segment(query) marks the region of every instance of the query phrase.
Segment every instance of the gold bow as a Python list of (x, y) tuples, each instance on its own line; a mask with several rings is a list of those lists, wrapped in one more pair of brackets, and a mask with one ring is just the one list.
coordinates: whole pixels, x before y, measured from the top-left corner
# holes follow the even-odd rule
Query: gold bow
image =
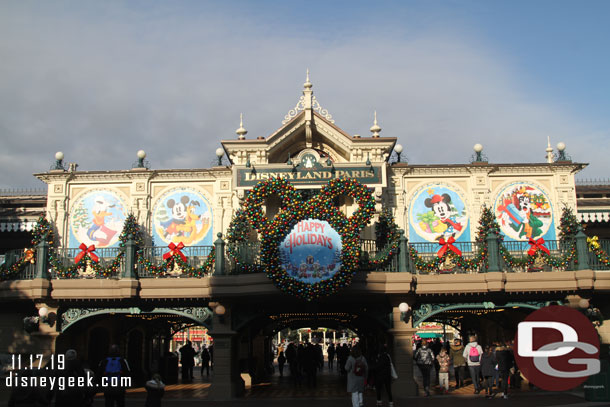
[(596, 250), (600, 248), (600, 245), (598, 241), (599, 240), (598, 236), (594, 236), (592, 237), (588, 237), (587, 239), (587, 243), (590, 249), (592, 249)]
[(24, 262), (29, 262), (33, 264), (35, 263), (35, 258), (34, 254), (35, 254), (34, 250), (26, 248), (25, 250), (24, 248)]

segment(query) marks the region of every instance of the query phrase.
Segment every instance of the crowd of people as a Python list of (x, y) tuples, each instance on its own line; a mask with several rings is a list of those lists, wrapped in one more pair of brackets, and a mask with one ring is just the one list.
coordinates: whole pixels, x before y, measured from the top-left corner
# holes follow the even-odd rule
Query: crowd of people
[[(326, 348), (328, 370), (337, 372), (346, 379), (347, 391), (351, 394), (353, 407), (362, 407), (363, 394), (366, 386), (374, 387), (377, 395), (377, 405), (381, 407), (383, 393), (387, 397), (390, 407), (393, 407), (392, 390), (391, 385), (392, 379), (397, 377), (391, 358), (385, 345), (381, 345), (376, 351), (363, 349), (359, 343), (350, 344), (346, 343), (338, 344), (330, 343)], [(294, 387), (301, 386), (304, 377), (308, 386), (314, 389), (317, 385), (317, 373), (324, 368), (324, 350), (322, 344), (307, 342), (303, 343), (290, 343), (277, 349), (277, 360), (280, 376), (284, 377), (284, 364), (288, 364), (290, 371), (290, 379)]]
[(414, 360), (422, 375), (423, 388), (426, 396), (430, 396), (431, 372), (435, 372), (436, 379), (442, 392), (446, 394), (450, 392), (449, 377), (452, 366), (454, 371), (455, 383), (455, 390), (464, 386), (467, 371), (474, 386), (474, 393), (479, 394), (483, 389), (487, 398), (493, 398), (499, 388), (502, 398), (508, 398), (509, 388), (518, 386), (520, 376), (516, 370), (511, 342), (489, 344), (482, 347), (478, 342), (476, 335), (470, 335), (468, 343), (464, 346), (460, 339), (455, 339), (453, 344), (443, 343), (438, 339), (434, 341), (420, 341), (415, 345)]

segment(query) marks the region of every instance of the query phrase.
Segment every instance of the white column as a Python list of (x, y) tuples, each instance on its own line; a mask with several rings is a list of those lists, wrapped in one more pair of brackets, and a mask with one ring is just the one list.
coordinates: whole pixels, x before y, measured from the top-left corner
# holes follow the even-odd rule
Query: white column
[(333, 331), (333, 344), (336, 343), (336, 331)]

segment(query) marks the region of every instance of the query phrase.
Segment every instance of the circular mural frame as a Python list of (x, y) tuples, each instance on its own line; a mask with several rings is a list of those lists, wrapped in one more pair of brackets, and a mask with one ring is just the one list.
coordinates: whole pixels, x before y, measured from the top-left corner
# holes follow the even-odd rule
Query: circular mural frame
[(511, 181), (499, 187), (493, 201), (493, 211), (501, 231), (509, 240), (520, 241), (539, 238), (544, 236), (546, 241), (555, 239), (555, 221), (554, 206), (549, 194), (545, 188), (536, 183), (529, 181)]
[(419, 186), (411, 196), (407, 210), (409, 226), (409, 240), (413, 242), (437, 242), (441, 238), (447, 239), (452, 236), (456, 240), (470, 240), (470, 216), (468, 202), (461, 188), (447, 183), (435, 182)]
[(81, 192), (73, 199), (73, 203), (70, 207), (68, 227), (69, 231), (69, 247), (78, 247), (82, 242), (88, 246), (95, 245), (96, 248), (114, 247), (118, 246), (119, 238), (128, 214), (126, 202), (128, 201), (124, 194), (113, 188), (94, 187)]
[(165, 189), (158, 195), (152, 208), (151, 225), (152, 235), (156, 245), (175, 243), (176, 244), (181, 242), (186, 246), (209, 246), (213, 244), (213, 211), (208, 197), (201, 189), (190, 186), (172, 186)]

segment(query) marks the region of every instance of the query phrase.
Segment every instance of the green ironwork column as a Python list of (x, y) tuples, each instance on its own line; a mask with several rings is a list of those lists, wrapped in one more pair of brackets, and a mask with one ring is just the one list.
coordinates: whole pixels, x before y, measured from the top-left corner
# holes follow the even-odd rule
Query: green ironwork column
[(45, 279), (49, 279), (50, 277), (48, 269), (49, 244), (47, 241), (47, 235), (42, 235), (40, 241), (37, 246), (36, 251), (36, 274), (35, 278)]
[(219, 232), (217, 235), (218, 239), (214, 242), (215, 248), (215, 268), (214, 275), (221, 275), (225, 274), (225, 247), (226, 243), (222, 238), (222, 233)]
[(576, 269), (579, 270), (583, 270), (590, 269), (589, 258), (589, 250), (587, 244), (587, 236), (585, 235), (581, 226), (579, 226), (578, 231), (576, 235), (576, 251), (578, 263)]
[(488, 265), (487, 272), (500, 272), (501, 270), (499, 258), (500, 258), (499, 245), (498, 240), (498, 236), (492, 232), (487, 235), (486, 239), (488, 255)]
[(127, 240), (125, 244), (125, 260), (123, 274), (123, 279), (137, 279), (137, 275), (135, 271), (136, 263), (136, 244), (131, 234), (127, 235)]
[(401, 229), (399, 231), (400, 235), (399, 242), (399, 250), (397, 254), (398, 256), (398, 272), (403, 272), (407, 273), (410, 272), (409, 267), (409, 256), (408, 241), (405, 235), (405, 231)]

